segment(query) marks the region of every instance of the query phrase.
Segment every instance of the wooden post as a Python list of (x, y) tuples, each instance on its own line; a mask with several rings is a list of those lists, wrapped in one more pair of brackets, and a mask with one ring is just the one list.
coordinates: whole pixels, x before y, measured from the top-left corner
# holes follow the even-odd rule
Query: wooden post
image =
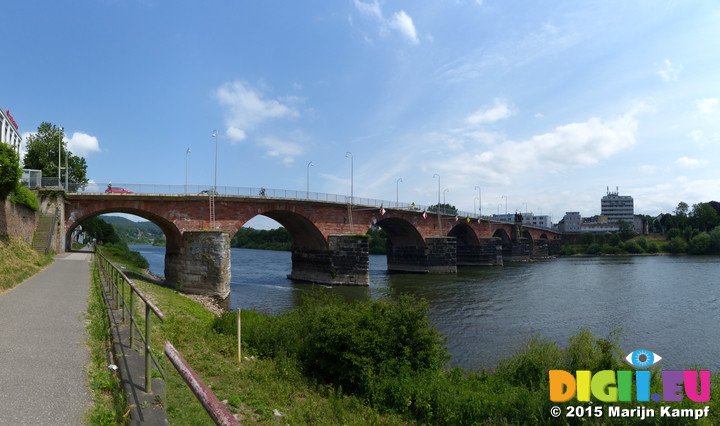
[(237, 316), (238, 346), (238, 360), (240, 364), (242, 359), (241, 356), (241, 310), (239, 307), (237, 311)]

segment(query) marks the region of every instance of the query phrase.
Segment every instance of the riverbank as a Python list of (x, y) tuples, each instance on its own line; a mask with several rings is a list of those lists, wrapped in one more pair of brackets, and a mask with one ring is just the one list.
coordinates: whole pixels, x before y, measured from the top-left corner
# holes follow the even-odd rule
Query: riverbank
[[(598, 339), (585, 329), (575, 333), (562, 346), (539, 338), (529, 339), (514, 354), (499, 361), (494, 373), (439, 369), (419, 374), (381, 375), (371, 381), (371, 393), (363, 393), (311, 375), (285, 343), (298, 339), (292, 335), (294, 329), (300, 337), (313, 335), (307, 331), (300, 314), (269, 316), (243, 311), (243, 362), (237, 363), (237, 339), (232, 333), (233, 317), (228, 320), (229, 328), (218, 327), (216, 316), (196, 302), (169, 289), (157, 286), (152, 279), (134, 279), (168, 317), (162, 324), (153, 323), (154, 331), (160, 333), (156, 342), (169, 338), (198, 373), (241, 420), (247, 424), (283, 423), (354, 424), (447, 423), (451, 424), (470, 423), (552, 423), (549, 415), (552, 404), (548, 398), (547, 370), (553, 369), (576, 370), (627, 369), (620, 354), (617, 334)], [(202, 422), (204, 413), (169, 366), (167, 408), (172, 423)], [(673, 404), (673, 408), (700, 408), (710, 405), (711, 419), (704, 424), (713, 424), (720, 412), (718, 390), (714, 388), (710, 404), (697, 404), (687, 401)], [(321, 340), (328, 343), (341, 336), (346, 321), (334, 316), (332, 321), (310, 321), (317, 324), (334, 324), (325, 330), (337, 337)], [(353, 311), (348, 304), (332, 311), (336, 316)], [(625, 408), (634, 408), (638, 402), (613, 404)], [(590, 423), (607, 423), (610, 419), (588, 419)], [(659, 411), (658, 403), (639, 403)], [(358, 351), (353, 351), (358, 357), (347, 358), (364, 362)], [(662, 384), (653, 382), (653, 389), (661, 389)], [(666, 419), (665, 424), (677, 424), (674, 419)], [(595, 402), (607, 412), (607, 404)], [(267, 353), (269, 347), (275, 348), (276, 354)], [(640, 422), (632, 419), (622, 419), (627, 423)], [(289, 338), (274, 339), (279, 334)], [(712, 380), (718, 382), (720, 378), (717, 374)], [(349, 336), (364, 336), (353, 332)]]

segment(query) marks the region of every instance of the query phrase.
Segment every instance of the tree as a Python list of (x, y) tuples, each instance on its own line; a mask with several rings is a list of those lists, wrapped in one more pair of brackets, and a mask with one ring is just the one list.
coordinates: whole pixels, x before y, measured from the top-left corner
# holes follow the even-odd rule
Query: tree
[(44, 122), (39, 126), (36, 134), (28, 136), (26, 146), (27, 150), (23, 162), (25, 168), (42, 170), (44, 177), (53, 177), (58, 175), (58, 150), (59, 140), (63, 141), (60, 145), (61, 167), (65, 167), (65, 163), (66, 155), (69, 171), (68, 180), (73, 183), (72, 187), (68, 190), (74, 191), (79, 187), (83, 187), (88, 183), (88, 179), (86, 178), (87, 166), (85, 159), (74, 155), (67, 148), (67, 143), (64, 138), (64, 134), (61, 129), (50, 123)]
[(708, 203), (699, 203), (692, 206), (694, 207), (691, 215), (694, 225), (699, 229), (703, 231), (708, 231), (715, 227), (718, 223), (718, 215), (715, 209)]
[(4, 201), (10, 193), (14, 191), (18, 185), (22, 175), (22, 171), (19, 166), (19, 160), (15, 151), (8, 145), (4, 143), (0, 143), (0, 201)]
[(443, 203), (439, 203), (441, 204), (436, 204), (428, 207), (427, 211), (430, 212), (435, 212), (440, 211), (440, 213), (447, 214), (457, 214), (457, 208), (454, 206), (449, 204)]
[(581, 232), (579, 236), (579, 240), (580, 244), (589, 245), (593, 244), (595, 241), (595, 237), (593, 233), (589, 232)]
[(621, 220), (618, 221), (620, 237), (624, 240), (631, 238), (635, 235), (635, 233), (633, 229), (633, 225), (631, 223)]

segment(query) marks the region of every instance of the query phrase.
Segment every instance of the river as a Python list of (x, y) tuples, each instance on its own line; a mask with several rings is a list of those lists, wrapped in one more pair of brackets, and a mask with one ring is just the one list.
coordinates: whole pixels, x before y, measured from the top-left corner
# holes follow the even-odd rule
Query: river
[[(720, 258), (699, 256), (576, 257), (552, 259), (529, 263), (519, 263), (498, 267), (459, 268), (457, 275), (387, 274), (385, 256), (371, 255), (370, 260), (370, 287), (323, 287), (350, 300), (365, 297), (381, 297), (388, 289), (426, 299), (430, 306), (429, 316), (434, 326), (447, 337), (447, 345), (453, 358), (451, 364), (470, 369), (494, 368), (499, 360), (513, 353), (523, 342), (536, 334), (565, 347), (569, 337), (585, 326), (597, 337), (605, 337), (615, 324), (622, 326), (621, 345), (624, 355), (636, 349), (649, 349), (662, 357), (662, 369), (682, 369), (696, 363), (716, 372), (720, 371), (720, 329), (715, 322), (720, 316), (720, 281), (717, 276)], [(286, 277), (292, 267), (290, 252), (231, 249), (232, 270), (230, 304), (232, 308), (253, 309), (270, 313), (278, 313), (298, 305), (302, 293), (313, 286), (291, 282)], [(148, 259), (151, 272), (162, 277), (164, 268), (164, 247), (138, 245), (130, 247)]]

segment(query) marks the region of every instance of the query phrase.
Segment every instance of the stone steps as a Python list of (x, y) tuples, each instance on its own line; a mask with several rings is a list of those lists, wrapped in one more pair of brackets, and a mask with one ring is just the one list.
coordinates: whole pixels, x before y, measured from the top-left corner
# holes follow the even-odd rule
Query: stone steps
[(43, 254), (47, 253), (47, 243), (53, 221), (53, 217), (47, 216), (41, 216), (38, 220), (36, 231), (34, 235), (32, 245), (33, 249)]

